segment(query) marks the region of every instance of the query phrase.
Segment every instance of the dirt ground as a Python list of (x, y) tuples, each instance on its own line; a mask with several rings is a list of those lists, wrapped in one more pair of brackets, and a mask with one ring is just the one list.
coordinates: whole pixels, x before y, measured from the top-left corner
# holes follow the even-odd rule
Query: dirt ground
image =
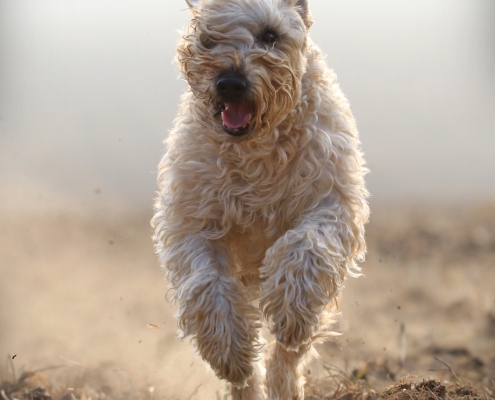
[[(167, 286), (153, 252), (149, 222), (152, 213), (73, 213), (52, 211), (25, 215), (16, 212), (2, 213), (0, 217), (0, 358), (0, 392), (2, 400), (21, 398), (48, 400), (143, 399), (197, 400), (224, 398), (225, 387), (193, 352), (189, 342), (177, 340), (173, 309), (166, 301)], [(348, 280), (341, 304), (342, 315), (336, 329), (343, 335), (319, 348), (321, 358), (309, 365), (307, 397), (312, 400), (332, 398), (372, 398), (381, 393), (383, 398), (495, 398), (495, 203), (466, 206), (374, 206), (367, 232), (369, 253), (363, 267), (364, 277)]]

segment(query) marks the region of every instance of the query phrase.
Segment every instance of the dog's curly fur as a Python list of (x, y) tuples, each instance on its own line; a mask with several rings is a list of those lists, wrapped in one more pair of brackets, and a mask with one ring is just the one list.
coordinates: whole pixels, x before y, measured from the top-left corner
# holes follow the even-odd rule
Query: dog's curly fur
[[(302, 366), (317, 339), (324, 336), (345, 278), (361, 274), (357, 264), (365, 255), (364, 227), (369, 215), (364, 178), (366, 170), (355, 123), (347, 101), (318, 49), (307, 35), (312, 22), (306, 0), (186, 0), (194, 16), (178, 47), (178, 59), (182, 74), (189, 85), (173, 128), (166, 141), (167, 150), (159, 166), (159, 195), (153, 220), (156, 248), (179, 307), (177, 314), (181, 335), (192, 337), (199, 353), (219, 377), (231, 382), (234, 399), (304, 399)], [(241, 136), (225, 128), (225, 96), (219, 93), (219, 79), (228, 74), (242, 77), (246, 89), (241, 102), (250, 112), (249, 124)], [(263, 363), (259, 360), (261, 343), (259, 332), (263, 319), (270, 321), (271, 332), (276, 336), (266, 368), (266, 388)]]

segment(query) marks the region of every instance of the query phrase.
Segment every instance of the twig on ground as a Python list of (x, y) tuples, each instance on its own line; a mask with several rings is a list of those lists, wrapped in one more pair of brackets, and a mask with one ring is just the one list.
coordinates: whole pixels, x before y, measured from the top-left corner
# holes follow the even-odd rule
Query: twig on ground
[(439, 400), (438, 396), (429, 388), (427, 387), (425, 388), (433, 395), (436, 400)]
[(68, 366), (64, 364), (60, 364), (62, 365), (57, 365), (45, 367), (33, 370), (32, 372), (40, 372), (54, 369), (63, 368), (67, 368)]
[(66, 358), (62, 356), (59, 357), (64, 360), (74, 364), (76, 365), (83, 366), (82, 364), (71, 360)]
[(399, 346), (400, 344), (399, 364), (401, 368), (404, 367), (405, 362), (406, 358), (407, 348), (407, 339), (405, 331), (405, 324), (401, 323), (400, 327)]
[(445, 365), (451, 373), (456, 381), (456, 382), (461, 383), (462, 383), (460, 379), (452, 368), (447, 362), (440, 358), (436, 356), (433, 356), (435, 359)]
[(10, 367), (11, 367), (13, 379), (13, 382), (16, 382), (17, 380), (16, 378), (15, 367), (12, 360), (14, 359), (12, 358), (9, 353), (7, 356), (8, 358)]

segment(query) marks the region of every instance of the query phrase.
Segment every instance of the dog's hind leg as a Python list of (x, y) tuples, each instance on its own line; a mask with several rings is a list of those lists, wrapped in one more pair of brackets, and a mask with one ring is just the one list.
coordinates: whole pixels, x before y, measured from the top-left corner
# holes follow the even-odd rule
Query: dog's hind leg
[(267, 364), (267, 369), (266, 382), (269, 400), (304, 400), (304, 389), (305, 379), (302, 373), (305, 366), (317, 353), (309, 342), (299, 347), (297, 351), (293, 350), (289, 350), (278, 341), (274, 345), (271, 356)]
[(232, 394), (232, 400), (266, 400), (265, 387), (265, 380), (266, 370), (263, 364), (263, 360), (261, 358), (254, 362), (254, 372), (252, 376), (247, 380), (247, 385), (241, 388), (232, 386), (231, 396)]

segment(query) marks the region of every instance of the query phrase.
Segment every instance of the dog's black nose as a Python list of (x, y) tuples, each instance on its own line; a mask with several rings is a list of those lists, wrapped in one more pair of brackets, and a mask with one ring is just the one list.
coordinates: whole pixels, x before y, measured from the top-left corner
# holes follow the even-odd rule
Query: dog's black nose
[(243, 97), (247, 90), (247, 83), (245, 78), (241, 76), (237, 75), (233, 75), (229, 76), (221, 77), (217, 82), (217, 88), (219, 95), (227, 101), (239, 101)]

